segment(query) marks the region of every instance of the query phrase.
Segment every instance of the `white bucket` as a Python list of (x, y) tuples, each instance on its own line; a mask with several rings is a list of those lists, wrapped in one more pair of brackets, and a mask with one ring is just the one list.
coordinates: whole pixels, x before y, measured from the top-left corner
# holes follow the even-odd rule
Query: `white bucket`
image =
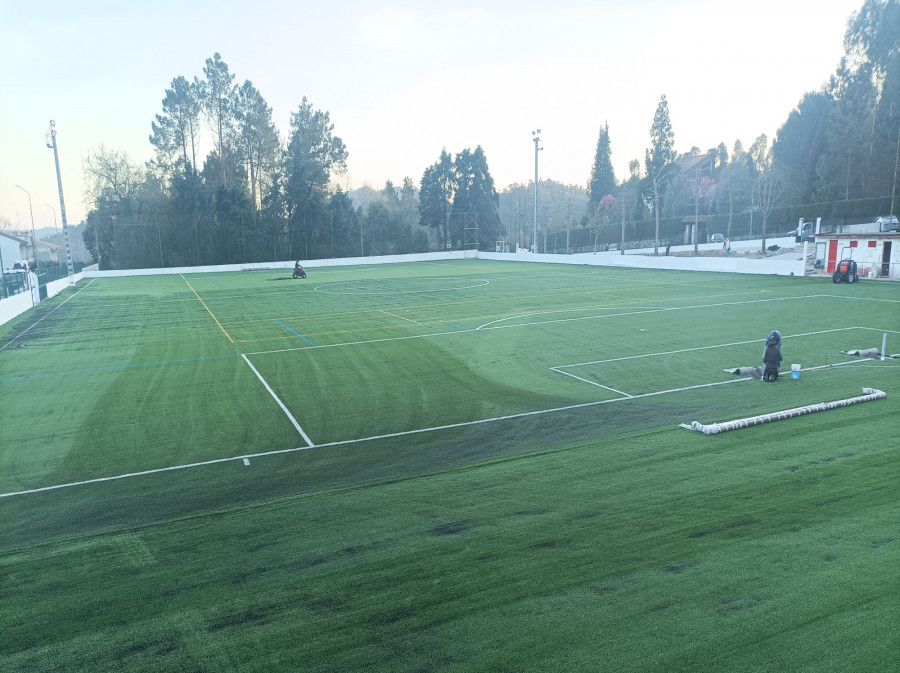
[(799, 379), (800, 375), (801, 365), (799, 364), (791, 364), (791, 379)]

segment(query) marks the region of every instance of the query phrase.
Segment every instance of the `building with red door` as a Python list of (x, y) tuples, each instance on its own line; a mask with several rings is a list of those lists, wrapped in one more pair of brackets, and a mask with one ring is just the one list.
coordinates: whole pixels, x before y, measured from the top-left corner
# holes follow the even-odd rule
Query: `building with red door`
[(864, 231), (850, 231), (848, 226), (842, 233), (820, 233), (815, 236), (816, 246), (816, 267), (818, 271), (831, 275), (841, 260), (851, 259), (857, 262), (859, 278), (879, 278), (900, 280), (900, 232), (892, 232)]

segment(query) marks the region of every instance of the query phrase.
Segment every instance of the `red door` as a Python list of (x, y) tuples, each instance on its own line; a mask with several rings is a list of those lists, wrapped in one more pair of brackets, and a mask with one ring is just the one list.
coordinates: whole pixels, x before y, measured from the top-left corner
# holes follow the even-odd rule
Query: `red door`
[(829, 243), (827, 258), (827, 273), (834, 273), (836, 266), (837, 256), (838, 240), (831, 240)]

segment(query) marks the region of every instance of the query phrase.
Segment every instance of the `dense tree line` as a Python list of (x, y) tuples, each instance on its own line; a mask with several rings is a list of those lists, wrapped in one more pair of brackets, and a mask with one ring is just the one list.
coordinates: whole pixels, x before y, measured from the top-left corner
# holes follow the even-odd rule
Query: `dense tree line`
[[(239, 85), (218, 53), (204, 63), (203, 78), (174, 78), (162, 101), (162, 108), (152, 121), (149, 139), (156, 157), (142, 167), (123, 153), (101, 147), (89, 153), (84, 162), (90, 208), (83, 240), (102, 269), (217, 264), (414, 252), (428, 250), (428, 231), (419, 225), (419, 190), (409, 177), (398, 190), (390, 181), (361, 208), (348, 194), (333, 186), (333, 178), (345, 171), (348, 153), (327, 112), (317, 109), (304, 97), (291, 116), (287, 138), (282, 138), (272, 119), (272, 109), (249, 80)], [(212, 144), (201, 163), (201, 143)]]
[(650, 143), (643, 159), (629, 162), (629, 175), (617, 180), (611, 164), (612, 134), (607, 123), (601, 127), (586, 186), (565, 185), (549, 180), (540, 181), (537, 214), (534, 207), (534, 183), (511, 185), (498, 194), (482, 147), (451, 154), (444, 149), (433, 164), (425, 168), (418, 185), (408, 176), (399, 188), (389, 181), (380, 191), (367, 186), (346, 194), (332, 180), (345, 171), (348, 152), (327, 111), (318, 110), (304, 97), (291, 116), (286, 139), (274, 126), (271, 107), (249, 80), (240, 85), (218, 53), (206, 61), (202, 78), (174, 77), (150, 126), (155, 159), (141, 167), (122, 153), (100, 147), (84, 161), (90, 205), (84, 242), (103, 268), (194, 265), (372, 255), (469, 248), (493, 250), (498, 241), (509, 241), (511, 247), (531, 248), (537, 234), (540, 250), (564, 252), (613, 243), (659, 246), (667, 242), (699, 241), (714, 230), (732, 238), (765, 238), (784, 233), (800, 217), (856, 221), (895, 211), (900, 165), (900, 0), (867, 0), (848, 22), (844, 55), (833, 76), (819, 91), (805, 93), (772, 140), (762, 133), (746, 149), (741, 141), (678, 155), (666, 97), (661, 96), (650, 127)]
[[(704, 153), (696, 146), (684, 155), (677, 155), (666, 97), (662, 95), (650, 128), (650, 147), (646, 150), (643, 174), (635, 170), (637, 162), (632, 161), (630, 178), (617, 182), (611, 172), (609, 125), (601, 128), (589, 185), (590, 199), (581, 225), (604, 226), (603, 242), (618, 242), (620, 235), (613, 223), (620, 219), (630, 230), (620, 238), (643, 243), (677, 239), (681, 243), (686, 220), (704, 221), (700, 232), (722, 231), (726, 236), (761, 237), (765, 249), (765, 238), (794, 226), (798, 217), (821, 217), (843, 222), (868, 220), (878, 214), (897, 213), (897, 194), (900, 178), (900, 2), (896, 0), (867, 0), (851, 18), (844, 39), (845, 54), (832, 78), (818, 91), (805, 93), (771, 142), (763, 133), (746, 150), (739, 139), (734, 142), (730, 154), (724, 142)], [(599, 206), (607, 196), (615, 200), (613, 208)], [(688, 157), (704, 155), (707, 161), (691, 162)]]

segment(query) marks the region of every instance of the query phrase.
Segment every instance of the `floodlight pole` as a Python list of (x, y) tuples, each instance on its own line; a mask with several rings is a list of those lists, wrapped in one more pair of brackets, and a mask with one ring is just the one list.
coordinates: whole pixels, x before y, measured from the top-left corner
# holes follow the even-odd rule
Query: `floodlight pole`
[(31, 242), (32, 246), (32, 251), (34, 255), (35, 267), (39, 273), (39, 264), (36, 243), (35, 231), (31, 198), (30, 196), (30, 192), (17, 184), (15, 186), (28, 195), (29, 207), (31, 219), (32, 234), (32, 238)]
[(533, 252), (538, 253), (537, 232), (537, 217), (538, 195), (538, 152), (544, 148), (539, 147), (541, 129), (532, 132), (534, 145), (535, 145), (535, 166), (534, 189), (534, 215)]
[[(64, 199), (58, 156), (56, 137), (55, 121), (50, 119), (50, 126), (47, 132), (52, 141), (47, 143), (47, 147), (53, 149), (58, 187), (62, 222), (65, 242), (67, 266), (68, 284), (71, 287), (75, 287), (74, 270), (71, 253)], [(97, 239), (98, 255), (100, 243), (98, 235)]]

